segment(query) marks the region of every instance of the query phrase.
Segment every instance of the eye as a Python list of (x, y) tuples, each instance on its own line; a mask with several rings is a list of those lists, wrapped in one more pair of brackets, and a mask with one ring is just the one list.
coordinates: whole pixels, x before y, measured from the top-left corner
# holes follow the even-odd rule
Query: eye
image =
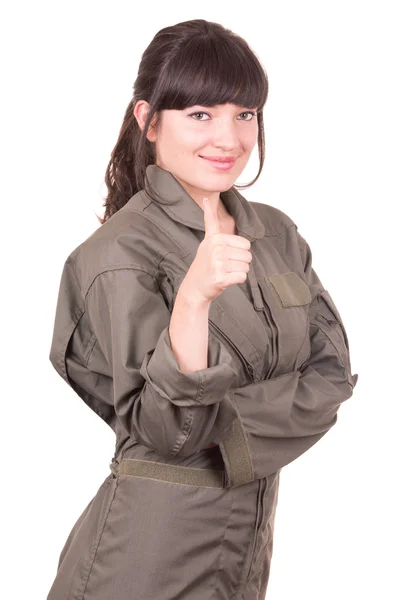
[[(207, 114), (208, 116), (208, 113), (202, 112), (195, 112), (197, 113), (193, 113), (188, 116), (190, 116), (194, 117), (194, 116)], [(201, 121), (204, 119), (194, 119), (197, 120)]]
[[(249, 120), (249, 121), (253, 120), (253, 119), (256, 115), (257, 113), (253, 111), (246, 111), (240, 114), (250, 115), (253, 117), (247, 120)], [(248, 119), (244, 119), (242, 120), (246, 120)]]
[[(249, 119), (241, 119), (244, 121), (251, 121), (257, 114), (256, 112), (252, 111), (246, 111), (242, 113), (239, 114), (242, 115), (251, 115), (251, 118)], [(198, 115), (208, 115), (208, 113), (201, 111), (200, 112), (192, 113), (188, 116), (193, 117), (194, 117)], [(196, 119), (194, 120), (203, 121), (203, 119), (202, 119)]]

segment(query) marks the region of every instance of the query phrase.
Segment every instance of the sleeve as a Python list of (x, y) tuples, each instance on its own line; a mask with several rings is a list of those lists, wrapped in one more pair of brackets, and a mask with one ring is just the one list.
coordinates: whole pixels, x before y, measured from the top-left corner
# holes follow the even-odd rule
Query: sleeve
[(311, 291), (312, 299), (309, 309), (309, 319), (310, 355), (299, 370), (283, 374), (277, 377), (259, 381), (233, 390), (233, 399), (238, 409), (252, 459), (254, 478), (265, 477), (291, 462), (304, 453), (325, 435), (336, 422), (338, 409), (342, 403), (351, 397), (358, 378), (358, 374), (352, 375), (350, 361), (349, 344), (345, 328), (339, 313), (328, 291), (324, 289), (318, 276), (312, 266), (312, 254), (309, 246), (302, 236), (297, 232), (306, 281)]
[(86, 295), (86, 308), (93, 332), (109, 366), (113, 382), (113, 401), (116, 414), (127, 433), (137, 441), (164, 456), (189, 456), (200, 450), (227, 431), (237, 414), (228, 392), (238, 374), (233, 367), (233, 360), (225, 346), (218, 340), (208, 352), (208, 368), (186, 373), (181, 371), (171, 346), (169, 333), (170, 311), (162, 294), (156, 277), (143, 269), (134, 267), (113, 269), (102, 273), (95, 278)]

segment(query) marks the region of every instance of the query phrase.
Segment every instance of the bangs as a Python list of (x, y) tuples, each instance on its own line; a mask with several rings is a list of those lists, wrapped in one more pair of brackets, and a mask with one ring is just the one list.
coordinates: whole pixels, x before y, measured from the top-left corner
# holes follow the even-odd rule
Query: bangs
[(182, 110), (192, 105), (213, 106), (231, 103), (239, 106), (261, 110), (266, 102), (268, 91), (268, 81), (266, 72), (259, 60), (248, 45), (242, 47), (240, 42), (235, 43), (229, 39), (217, 39), (216, 43), (209, 37), (203, 37), (196, 35), (180, 49), (173, 59), (169, 61), (166, 75), (160, 77), (159, 86), (162, 91), (159, 110)]

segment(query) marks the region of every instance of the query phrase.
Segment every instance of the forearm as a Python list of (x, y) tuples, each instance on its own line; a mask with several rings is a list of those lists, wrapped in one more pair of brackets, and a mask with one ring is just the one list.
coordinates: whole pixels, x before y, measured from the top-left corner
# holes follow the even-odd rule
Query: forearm
[(170, 321), (169, 330), (169, 334), (173, 351), (177, 359), (181, 371), (187, 373), (208, 368), (208, 321), (210, 302), (198, 298), (187, 289), (182, 283), (176, 297)]
[[(176, 357), (181, 371), (187, 373), (208, 367), (208, 319), (210, 302), (205, 301), (198, 299), (181, 285), (177, 294), (170, 322), (169, 333), (171, 343), (173, 351)], [(210, 448), (218, 445), (213, 442), (203, 448)]]

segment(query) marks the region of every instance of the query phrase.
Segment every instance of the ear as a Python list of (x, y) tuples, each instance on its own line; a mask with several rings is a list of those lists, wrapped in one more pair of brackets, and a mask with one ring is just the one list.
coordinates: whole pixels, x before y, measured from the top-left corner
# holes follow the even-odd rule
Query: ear
[[(134, 108), (134, 115), (137, 120), (139, 127), (143, 131), (146, 122), (147, 116), (150, 110), (150, 105), (144, 100), (139, 100), (136, 104)], [(156, 132), (155, 127), (156, 115), (154, 115), (146, 136), (149, 141), (154, 142), (156, 141)]]

